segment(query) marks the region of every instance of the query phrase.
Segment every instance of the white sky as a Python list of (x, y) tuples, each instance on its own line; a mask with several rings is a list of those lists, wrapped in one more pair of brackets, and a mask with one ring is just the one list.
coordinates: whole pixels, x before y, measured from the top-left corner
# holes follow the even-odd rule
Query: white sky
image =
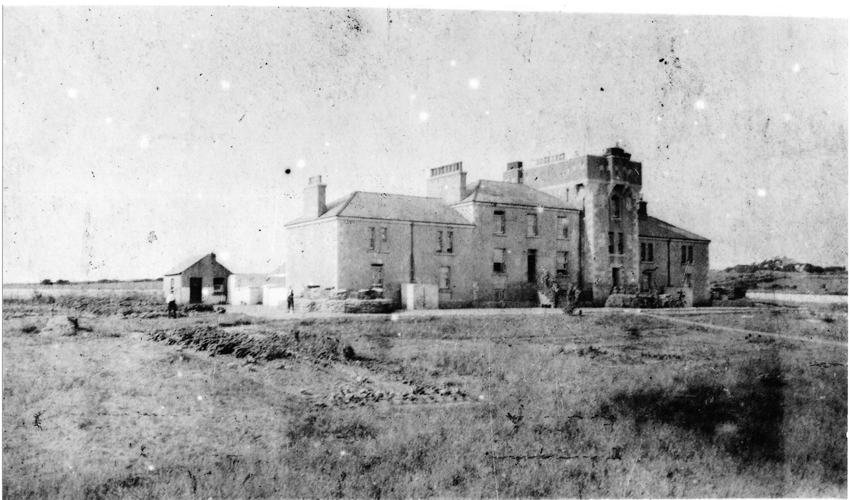
[(651, 214), (711, 239), (711, 266), (716, 268), (782, 255), (813, 263), (844, 265), (847, 259), (847, 20), (812, 19), (359, 9), (117, 7), (5, 8), (3, 15), (3, 282), (156, 277), (187, 256), (215, 251), (234, 272), (266, 272), (282, 263), (285, 223), (301, 214), (301, 194), (309, 176), (322, 174), (330, 201), (355, 189), (424, 195), (427, 169), (462, 160), (469, 179), (500, 179), (507, 162), (558, 154), (599, 154), (619, 139), (644, 169), (644, 193)]

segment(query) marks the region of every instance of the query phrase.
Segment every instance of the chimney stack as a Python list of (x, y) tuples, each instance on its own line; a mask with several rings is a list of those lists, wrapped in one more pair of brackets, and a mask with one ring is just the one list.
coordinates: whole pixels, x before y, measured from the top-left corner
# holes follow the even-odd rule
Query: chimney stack
[(519, 161), (515, 161), (507, 164), (507, 170), (503, 174), (503, 181), (511, 183), (522, 184), (523, 182), (523, 162)]
[(303, 215), (309, 217), (320, 217), (326, 210), (326, 200), (325, 196), (326, 190), (326, 185), (322, 183), (321, 175), (309, 177), (308, 185), (304, 191), (304, 210)]
[(427, 182), (427, 197), (441, 198), (448, 204), (454, 204), (459, 202), (466, 197), (466, 173), (462, 168), (462, 162), (458, 162), (452, 164), (430, 169), (430, 177)]
[(647, 210), (647, 202), (643, 200), (639, 200), (641, 201), (638, 201), (638, 215), (639, 219), (645, 219), (648, 217)]

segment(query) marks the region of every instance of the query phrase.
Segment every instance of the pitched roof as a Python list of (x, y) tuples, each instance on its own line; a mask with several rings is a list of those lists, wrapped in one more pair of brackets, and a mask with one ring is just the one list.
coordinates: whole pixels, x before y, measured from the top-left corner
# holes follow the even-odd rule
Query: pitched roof
[(320, 220), (338, 216), (343, 217), (363, 218), (428, 222), (459, 225), (473, 225), (469, 221), (443, 202), (440, 198), (432, 198), (384, 193), (376, 193), (357, 191), (334, 201), (327, 205), (327, 210), (318, 217), (300, 217), (286, 224), (291, 225), (312, 220)]
[(461, 203), (473, 201), (519, 205), (538, 207), (569, 209), (573, 208), (564, 202), (550, 195), (526, 185), (514, 183), (488, 180), (479, 180), (468, 189), (470, 193)]
[(180, 274), (185, 270), (193, 265), (205, 257), (207, 255), (196, 255), (185, 259), (165, 273), (164, 276)]
[[(176, 275), (181, 273), (201, 260), (213, 254), (206, 254), (204, 255), (198, 255), (190, 257), (182, 261), (178, 264), (166, 272), (164, 276)], [(220, 262), (215, 261), (220, 265)]]
[(667, 239), (682, 239), (699, 241), (710, 242), (708, 239), (686, 230), (677, 227), (654, 217), (648, 216), (644, 219), (639, 219), (639, 236), (651, 237)]

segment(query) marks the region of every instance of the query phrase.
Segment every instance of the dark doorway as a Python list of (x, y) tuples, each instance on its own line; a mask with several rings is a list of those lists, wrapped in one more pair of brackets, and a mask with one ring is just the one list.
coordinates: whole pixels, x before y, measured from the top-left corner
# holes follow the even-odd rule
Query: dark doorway
[(189, 278), (190, 298), (190, 303), (198, 303), (202, 302), (202, 278), (197, 278), (193, 277)]
[(621, 286), (620, 273), (620, 268), (612, 268), (612, 286), (615, 288), (620, 288)]
[(527, 278), (529, 283), (536, 282), (537, 278), (536, 267), (536, 258), (537, 256), (536, 249), (529, 249), (527, 255)]

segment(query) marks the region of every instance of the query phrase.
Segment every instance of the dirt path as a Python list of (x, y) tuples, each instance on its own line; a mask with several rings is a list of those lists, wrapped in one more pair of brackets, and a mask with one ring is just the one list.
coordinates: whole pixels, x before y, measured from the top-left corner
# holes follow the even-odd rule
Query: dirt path
[(756, 335), (786, 340), (792, 340), (846, 348), (848, 342), (836, 341), (790, 335), (763, 332), (711, 324), (702, 322), (692, 321), (676, 318), (665, 315), (650, 314), (643, 312), (642, 315), (654, 318), (692, 326), (698, 326), (738, 334), (743, 334)]

